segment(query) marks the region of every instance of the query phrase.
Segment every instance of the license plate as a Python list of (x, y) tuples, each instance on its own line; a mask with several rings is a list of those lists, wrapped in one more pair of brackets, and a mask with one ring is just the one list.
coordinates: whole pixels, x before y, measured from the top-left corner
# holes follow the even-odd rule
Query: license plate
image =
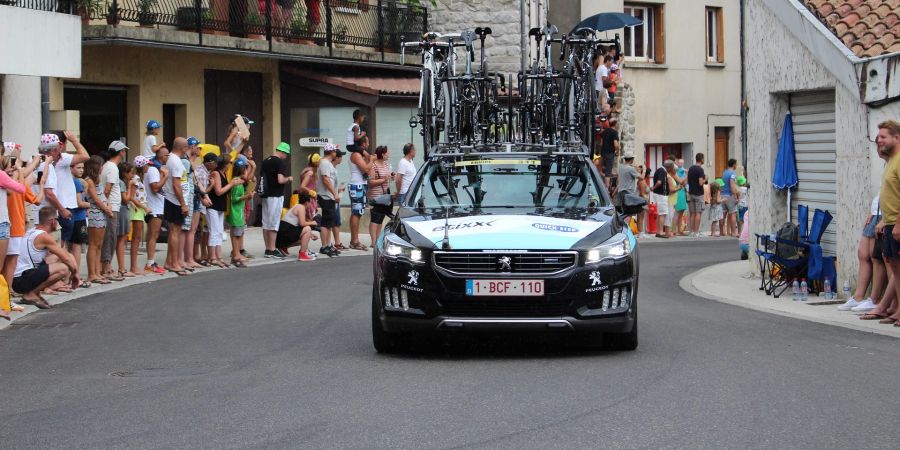
[(544, 280), (533, 280), (489, 279), (466, 280), (466, 296), (544, 296)]

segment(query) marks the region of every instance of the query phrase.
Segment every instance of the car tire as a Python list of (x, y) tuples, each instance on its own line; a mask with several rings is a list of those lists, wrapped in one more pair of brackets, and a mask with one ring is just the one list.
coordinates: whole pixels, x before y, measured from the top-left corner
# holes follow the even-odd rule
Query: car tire
[(604, 347), (609, 350), (618, 351), (632, 351), (637, 349), (638, 345), (638, 327), (637, 318), (635, 317), (634, 326), (630, 332), (622, 333), (608, 333), (604, 335)]
[(389, 354), (397, 352), (400, 348), (400, 343), (399, 336), (395, 334), (387, 332), (383, 327), (379, 319), (381, 308), (381, 303), (377, 289), (373, 288), (372, 299), (372, 329), (373, 345), (377, 353)]

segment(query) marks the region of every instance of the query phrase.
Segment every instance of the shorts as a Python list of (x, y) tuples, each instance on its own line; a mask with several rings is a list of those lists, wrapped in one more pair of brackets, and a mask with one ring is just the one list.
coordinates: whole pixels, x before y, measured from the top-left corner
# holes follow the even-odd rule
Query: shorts
[(87, 220), (74, 220), (74, 227), (70, 243), (80, 245), (84, 245), (88, 243)]
[(185, 218), (182, 213), (180, 205), (175, 204), (167, 200), (165, 201), (163, 218), (171, 225), (175, 225), (180, 226), (184, 224)]
[(61, 241), (66, 242), (71, 242), (72, 236), (74, 229), (74, 219), (71, 217), (66, 219), (59, 215), (57, 219), (60, 226), (60, 231)]
[(363, 216), (366, 208), (367, 184), (349, 184), (349, 194), (351, 205), (351, 214), (358, 217)]
[(193, 214), (195, 210), (194, 205), (194, 201), (192, 200), (187, 202), (188, 208), (188, 215), (183, 217), (185, 217), (184, 222), (181, 226), (181, 231), (190, 231), (192, 223)]
[(322, 209), (322, 219), (321, 226), (327, 228), (332, 228), (336, 226), (336, 221), (335, 216), (337, 212), (335, 200), (319, 198), (319, 205)]
[(8, 248), (7, 252), (7, 256), (17, 256), (21, 254), (21, 250), (25, 244), (25, 237), (10, 237), (9, 240)]
[(339, 202), (337, 202), (336, 201), (334, 211), (335, 209), (335, 227), (341, 227), (342, 223), (341, 206)]
[(130, 228), (130, 209), (127, 205), (122, 205), (118, 215), (117, 236), (125, 236), (129, 234)]
[(283, 221), (280, 224), (276, 239), (276, 248), (287, 248), (296, 244), (300, 239), (302, 228)]
[(117, 242), (117, 234), (119, 213), (114, 211), (112, 217), (108, 218), (106, 229), (101, 249), (101, 262), (107, 262), (111, 261)]
[(661, 195), (651, 192), (651, 202), (657, 204), (657, 215), (669, 215), (668, 206), (668, 195)]
[(387, 215), (383, 213), (375, 210), (376, 209), (372, 209), (371, 212), (370, 222), (373, 223), (380, 225), (383, 223), (386, 216)]
[(152, 219), (157, 219), (161, 220), (163, 219), (163, 215), (159, 214), (145, 214), (144, 219), (145, 222), (149, 224)]
[(232, 238), (233, 237), (242, 237), (244, 234), (246, 227), (244, 226), (231, 226), (230, 230)]
[(744, 217), (747, 211), (748, 211), (748, 207), (740, 206), (738, 206), (738, 221), (742, 222), (744, 221)]
[(892, 233), (894, 225), (886, 225), (884, 228), (882, 240), (882, 253), (885, 259), (891, 259), (900, 257), (900, 242), (899, 242), (893, 238)]
[(284, 197), (280, 196), (278, 197), (266, 197), (262, 199), (262, 230), (277, 231), (280, 220), (283, 207)]
[(862, 236), (869, 238), (876, 238), (876, 233), (875, 229), (878, 223), (881, 219), (881, 215), (872, 215), (871, 219), (867, 225), (863, 228)]
[(130, 220), (135, 221), (143, 221), (145, 220), (146, 212), (143, 208), (133, 208), (130, 212)]
[(688, 201), (688, 208), (690, 213), (702, 213), (704, 209), (705, 203), (704, 195), (696, 195), (690, 194)]
[(46, 282), (49, 278), (49, 265), (42, 261), (37, 267), (25, 271), (21, 274), (13, 279), (12, 287), (14, 291), (21, 294), (25, 294), (33, 291)]
[(736, 213), (737, 209), (737, 203), (733, 197), (726, 195), (721, 196), (721, 200), (720, 204), (722, 205), (724, 214), (726, 215)]
[(612, 176), (612, 170), (614, 165), (615, 159), (615, 154), (612, 153), (608, 154), (601, 154), (602, 161), (602, 165), (604, 173), (603, 175), (608, 178)]
[(0, 240), (9, 240), (10, 238), (10, 223), (8, 222), (3, 222), (1, 223), (0, 224)]

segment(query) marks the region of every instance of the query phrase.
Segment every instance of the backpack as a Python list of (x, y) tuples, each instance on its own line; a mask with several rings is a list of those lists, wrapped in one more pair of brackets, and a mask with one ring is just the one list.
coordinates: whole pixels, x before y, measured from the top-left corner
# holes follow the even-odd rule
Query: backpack
[[(795, 242), (799, 242), (799, 229), (797, 225), (793, 223), (787, 222), (782, 225), (776, 234), (778, 240), (779, 239), (790, 240)], [(787, 259), (795, 259), (800, 257), (800, 249), (794, 245), (778, 243), (777, 246), (776, 253), (781, 257)]]

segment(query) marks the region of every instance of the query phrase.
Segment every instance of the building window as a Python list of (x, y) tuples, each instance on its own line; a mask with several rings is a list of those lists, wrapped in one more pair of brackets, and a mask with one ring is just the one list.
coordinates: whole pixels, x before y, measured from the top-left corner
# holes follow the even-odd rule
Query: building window
[(723, 29), (722, 8), (718, 7), (706, 7), (706, 58), (707, 62), (724, 63)]
[(634, 3), (625, 3), (623, 12), (643, 21), (641, 25), (624, 29), (623, 51), (627, 59), (633, 61), (657, 63), (661, 64), (665, 62), (664, 50), (665, 46), (664, 37), (663, 5), (638, 4)]

